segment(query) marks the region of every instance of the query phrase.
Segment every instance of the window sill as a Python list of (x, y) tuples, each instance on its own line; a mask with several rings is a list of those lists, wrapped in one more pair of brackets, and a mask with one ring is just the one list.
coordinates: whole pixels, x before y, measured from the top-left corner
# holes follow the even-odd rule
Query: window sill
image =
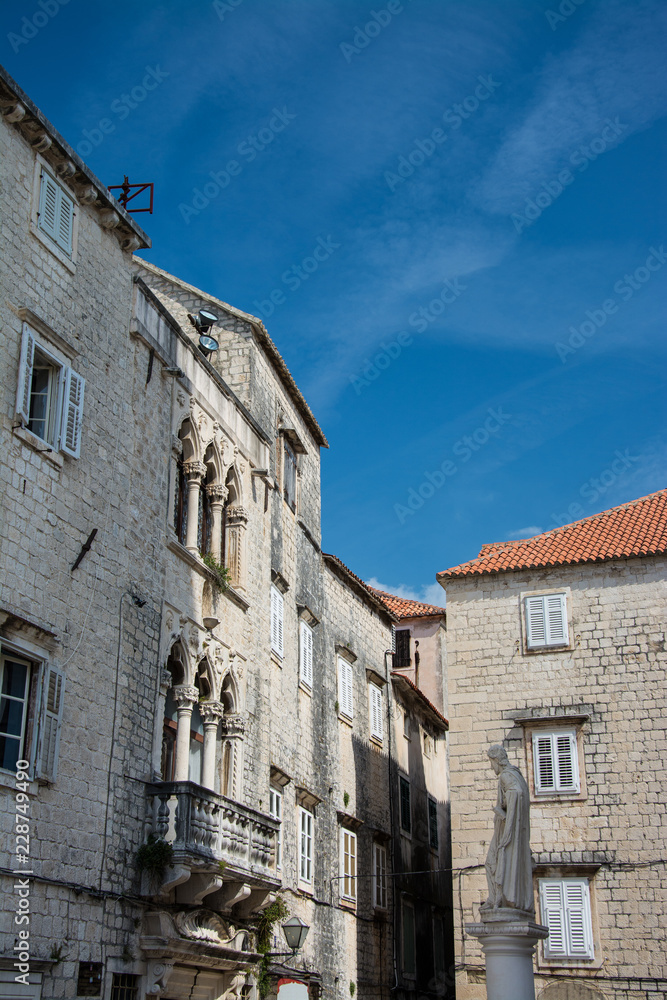
[(275, 663), (281, 668), (283, 667), (283, 657), (271, 648), (270, 655), (271, 660)]
[(314, 897), (314, 888), (312, 884), (303, 881), (299, 879), (297, 888), (300, 893), (306, 895), (310, 897)]
[(44, 246), (73, 274), (76, 272), (76, 264), (73, 258), (71, 258), (55, 243), (45, 234), (39, 228), (31, 219), (30, 226), (30, 233)]
[(299, 689), (305, 693), (308, 697), (312, 697), (312, 688), (304, 680), (300, 680), (298, 685)]
[[(3, 769), (0, 769), (0, 788), (5, 788), (11, 791), (16, 792), (21, 790), (16, 788), (16, 776), (15, 772)], [(34, 796), (37, 794), (41, 784), (37, 779), (33, 778), (29, 783), (27, 795)]]
[(353, 720), (339, 712), (338, 717), (339, 721), (343, 723), (352, 729), (354, 725)]
[(572, 643), (556, 645), (535, 647), (524, 647), (524, 655), (530, 656), (548, 653), (554, 653), (571, 651), (575, 648)]
[(356, 914), (357, 905), (356, 900), (353, 900), (344, 898), (339, 900), (339, 908)]
[(383, 739), (382, 739), (372, 734), (369, 737), (370, 742), (379, 748), (383, 748)]
[(13, 434), (38, 453), (55, 467), (61, 469), (64, 463), (64, 458), (62, 454), (51, 447), (43, 440), (23, 426), (20, 425), (13, 428)]

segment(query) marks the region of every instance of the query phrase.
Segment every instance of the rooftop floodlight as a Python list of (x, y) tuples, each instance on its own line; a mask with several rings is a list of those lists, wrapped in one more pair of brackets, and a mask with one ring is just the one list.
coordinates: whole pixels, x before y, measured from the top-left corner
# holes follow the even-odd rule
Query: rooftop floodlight
[(218, 340), (203, 333), (199, 337), (199, 345), (202, 352), (208, 357), (209, 357), (211, 353), (218, 350), (219, 346)]
[(208, 336), (208, 332), (213, 325), (218, 322), (218, 316), (207, 310), (200, 310), (196, 315), (192, 314), (187, 314), (190, 321), (193, 326), (200, 335), (199, 342), (200, 349), (207, 359), (214, 351), (219, 349), (219, 343), (215, 338)]
[(293, 955), (303, 945), (309, 930), (309, 926), (297, 916), (293, 916), (281, 926), (288, 946), (292, 949)]
[(198, 328), (200, 332), (205, 332), (218, 321), (218, 316), (207, 310), (200, 310), (197, 317), (198, 321)]

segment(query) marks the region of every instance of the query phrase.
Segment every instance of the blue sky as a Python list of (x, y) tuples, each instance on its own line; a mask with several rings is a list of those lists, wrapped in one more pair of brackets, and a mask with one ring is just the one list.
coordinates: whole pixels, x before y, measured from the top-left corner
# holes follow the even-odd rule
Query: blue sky
[(408, 596), (442, 601), (434, 573), (476, 555), (482, 543), (524, 537), (646, 494), (666, 486), (664, 305), (667, 282), (667, 230), (664, 204), (667, 8), (658, 0), (494, 0), (379, 0), (236, 0), (84, 4), (82, 0), (18, 0), (2, 6), (2, 63), (104, 182), (155, 181), (155, 214), (138, 216), (154, 241), (145, 258), (263, 319), (330, 440), (322, 456), (324, 550), (333, 551), (365, 579)]

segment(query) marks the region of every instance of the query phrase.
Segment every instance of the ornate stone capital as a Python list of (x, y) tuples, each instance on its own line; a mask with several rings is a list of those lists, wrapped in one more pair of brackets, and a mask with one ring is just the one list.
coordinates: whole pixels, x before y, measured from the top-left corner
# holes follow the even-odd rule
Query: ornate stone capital
[(178, 685), (173, 688), (173, 696), (178, 709), (184, 709), (193, 705), (198, 702), (199, 696), (199, 692), (196, 687), (188, 685)]
[(205, 487), (207, 495), (212, 502), (219, 502), (224, 503), (228, 496), (229, 492), (228, 488), (222, 484), (210, 484)]
[(166, 668), (162, 668), (160, 676), (160, 690), (165, 694), (172, 685), (173, 678), (170, 670)]
[(206, 473), (206, 467), (204, 463), (197, 461), (188, 461), (183, 463), (183, 470), (185, 475), (188, 480), (201, 480)]
[(217, 724), (224, 715), (224, 707), (221, 702), (213, 701), (204, 701), (199, 703), (199, 709), (204, 725), (211, 724)]
[(229, 736), (240, 736), (244, 734), (245, 730), (245, 719), (240, 715), (227, 715), (222, 720), (222, 732)]
[(247, 510), (242, 506), (236, 506), (228, 509), (227, 512), (227, 521), (228, 525), (239, 525), (247, 523), (249, 516)]

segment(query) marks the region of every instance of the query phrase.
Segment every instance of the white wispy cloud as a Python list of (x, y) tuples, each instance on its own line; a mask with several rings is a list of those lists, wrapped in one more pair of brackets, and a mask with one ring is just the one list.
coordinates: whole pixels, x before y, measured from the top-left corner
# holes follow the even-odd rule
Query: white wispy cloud
[(403, 584), (395, 585), (385, 584), (373, 577), (365, 582), (368, 586), (407, 600), (412, 600), (440, 607), (445, 607), (445, 591), (438, 583), (424, 584), (419, 589)]
[(511, 530), (506, 536), (506, 540), (513, 540), (529, 538), (542, 533), (544, 529), (539, 526), (532, 525), (525, 527)]

